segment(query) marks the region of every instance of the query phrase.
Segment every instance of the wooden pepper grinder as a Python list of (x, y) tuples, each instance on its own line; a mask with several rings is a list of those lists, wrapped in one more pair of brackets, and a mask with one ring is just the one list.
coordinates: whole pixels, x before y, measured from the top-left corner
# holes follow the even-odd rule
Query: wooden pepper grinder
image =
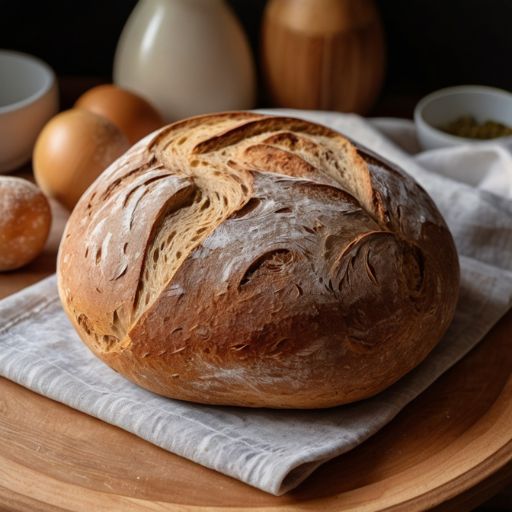
[(262, 40), (262, 64), (271, 99), (277, 106), (293, 108), (331, 110), (361, 113), (367, 112), (378, 95), (384, 77), (385, 57), (383, 29), (373, 0), (269, 0), (264, 14)]

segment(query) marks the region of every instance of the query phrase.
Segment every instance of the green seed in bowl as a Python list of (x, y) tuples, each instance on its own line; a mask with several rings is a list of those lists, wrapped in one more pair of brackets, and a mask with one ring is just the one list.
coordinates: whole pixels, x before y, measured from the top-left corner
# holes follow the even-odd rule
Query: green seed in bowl
[(505, 136), (512, 135), (512, 127), (496, 121), (488, 120), (482, 123), (478, 123), (472, 116), (462, 116), (445, 125), (439, 127), (443, 132), (453, 135), (466, 138), (475, 139), (491, 139)]

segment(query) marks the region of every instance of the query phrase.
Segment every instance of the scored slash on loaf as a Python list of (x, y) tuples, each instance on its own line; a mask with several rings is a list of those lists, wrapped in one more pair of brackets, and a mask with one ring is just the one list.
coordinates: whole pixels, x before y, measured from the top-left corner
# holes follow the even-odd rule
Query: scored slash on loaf
[(82, 339), (97, 356), (132, 381), (161, 395), (204, 403), (283, 408), (313, 408), (333, 406), (365, 398), (383, 390), (421, 362), (442, 337), (452, 319), (458, 295), (459, 271), (454, 242), (441, 216), (426, 192), (402, 171), (326, 127), (301, 120), (250, 113), (226, 113), (198, 117), (175, 123), (141, 141), (110, 166), (84, 194), (70, 217), (60, 249), (58, 265), (59, 288), (63, 305)]

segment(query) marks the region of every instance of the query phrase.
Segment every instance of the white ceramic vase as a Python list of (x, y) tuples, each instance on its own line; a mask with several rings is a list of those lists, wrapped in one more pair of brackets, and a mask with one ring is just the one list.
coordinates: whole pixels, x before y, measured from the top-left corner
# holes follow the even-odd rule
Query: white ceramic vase
[(157, 107), (166, 121), (172, 121), (193, 115), (210, 112), (251, 108), (254, 104), (255, 90), (255, 77), (254, 66), (248, 42), (238, 21), (224, 0), (139, 0), (124, 28), (117, 47), (114, 63), (114, 80), (116, 84), (139, 93)]

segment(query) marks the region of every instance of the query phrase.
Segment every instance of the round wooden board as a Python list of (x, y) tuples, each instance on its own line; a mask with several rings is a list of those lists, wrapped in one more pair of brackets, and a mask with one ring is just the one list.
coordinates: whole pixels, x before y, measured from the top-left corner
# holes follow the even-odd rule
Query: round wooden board
[[(274, 497), (160, 449), (124, 431), (31, 392), (4, 379), (0, 379), (0, 510), (19, 511), (195, 511), (322, 510), (326, 511), (421, 510), (436, 506), (441, 510), (466, 510), (487, 498), (512, 476), (512, 352), (509, 347), (512, 336), (512, 311), (491, 332), (480, 345), (411, 404), (391, 423), (360, 447), (324, 465), (296, 490), (282, 497)], [(0, 296), (5, 296), (53, 272), (58, 237), (64, 220), (64, 213), (56, 210), (56, 221), (52, 238), (46, 253), (23, 271), (0, 276)]]

